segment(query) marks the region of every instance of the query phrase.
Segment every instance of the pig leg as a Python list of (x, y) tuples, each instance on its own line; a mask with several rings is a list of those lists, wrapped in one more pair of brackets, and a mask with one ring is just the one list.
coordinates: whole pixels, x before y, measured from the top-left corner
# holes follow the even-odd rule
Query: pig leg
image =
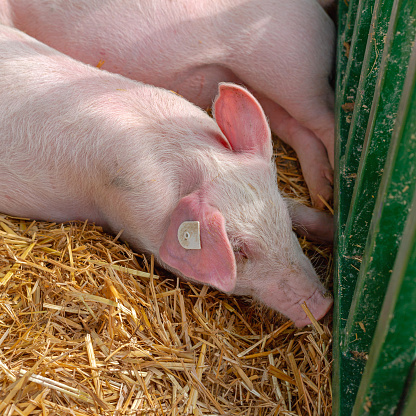
[(224, 67), (214, 64), (213, 64), (192, 68), (180, 74), (176, 77), (175, 81), (161, 86), (167, 89), (174, 89), (175, 92), (202, 108), (207, 109), (212, 106), (212, 99), (216, 96), (218, 89), (219, 82), (231, 82), (241, 84), (242, 82), (235, 75), (232, 71)]
[(322, 95), (316, 95), (316, 97), (305, 101), (301, 108), (297, 103), (293, 106), (292, 103), (285, 107), (288, 112), (305, 127), (315, 134), (325, 146), (328, 158), (333, 169), (334, 166), (334, 140), (335, 136), (334, 129), (334, 94), (329, 84), (325, 87), (322, 88)]
[(308, 207), (292, 199), (286, 199), (286, 201), (292, 221), (293, 227), (297, 233), (317, 242), (324, 243), (332, 243), (334, 235), (334, 223), (333, 216), (327, 212), (320, 211), (316, 209)]
[[(240, 79), (255, 92), (279, 105), (302, 126), (307, 129), (324, 145), (330, 165), (334, 166), (334, 93), (328, 80), (332, 70), (335, 33), (334, 24), (319, 5), (312, 1), (304, 1), (298, 0), (295, 8), (293, 2), (279, 2), (279, 6), (274, 7), (272, 3), (266, 3), (270, 9), (270, 19), (264, 19), (263, 24), (259, 26), (258, 22), (261, 17), (249, 1), (240, 7), (245, 11), (247, 21), (245, 27), (252, 27), (252, 34), (248, 39), (243, 30), (237, 31), (229, 41), (236, 51), (241, 50), (243, 42), (246, 54), (232, 53), (226, 63)], [(272, 123), (272, 129), (276, 130), (273, 113), (281, 112), (269, 107), (266, 113)], [(316, 165), (317, 170), (327, 170), (325, 165)], [(296, 149), (302, 153), (300, 142)], [(272, 66), (268, 65), (269, 60), (273, 62)], [(261, 105), (266, 106), (265, 99)], [(291, 39), (285, 42), (281, 39)], [(277, 122), (282, 117), (277, 116)], [(265, 32), (269, 36), (262, 36)]]
[(321, 195), (324, 200), (331, 200), (333, 193), (332, 185), (333, 183), (333, 172), (329, 162), (326, 148), (313, 132), (303, 126), (284, 109), (279, 105), (267, 98), (257, 96), (269, 119), (272, 131), (286, 143), (290, 145), (296, 152), (301, 165), (303, 174), (308, 187), (313, 205), (319, 208), (324, 208), (324, 204), (318, 195)]

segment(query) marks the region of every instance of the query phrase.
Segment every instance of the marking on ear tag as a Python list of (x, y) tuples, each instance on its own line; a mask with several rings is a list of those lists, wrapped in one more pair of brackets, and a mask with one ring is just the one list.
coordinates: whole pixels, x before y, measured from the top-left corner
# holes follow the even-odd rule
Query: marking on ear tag
[(178, 239), (181, 246), (186, 249), (201, 249), (200, 234), (200, 225), (199, 221), (185, 221), (179, 226), (178, 231)]

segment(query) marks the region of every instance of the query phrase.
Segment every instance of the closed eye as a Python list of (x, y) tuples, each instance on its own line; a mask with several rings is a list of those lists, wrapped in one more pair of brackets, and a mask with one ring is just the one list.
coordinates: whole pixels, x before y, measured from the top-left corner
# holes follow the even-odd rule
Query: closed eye
[(239, 261), (247, 260), (248, 258), (248, 256), (242, 247), (234, 247), (233, 249), (236, 260), (237, 261), (241, 260)]

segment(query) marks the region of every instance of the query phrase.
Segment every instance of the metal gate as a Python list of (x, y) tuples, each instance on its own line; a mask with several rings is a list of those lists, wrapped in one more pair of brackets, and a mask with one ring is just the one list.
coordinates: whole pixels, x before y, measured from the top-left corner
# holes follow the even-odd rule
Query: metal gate
[(416, 343), (416, 48), (416, 0), (339, 0), (336, 102), (337, 134), (335, 200), (337, 226), (336, 243), (334, 329), (334, 365), (333, 374), (334, 416), (355, 415), (416, 415), (416, 377), (415, 373)]

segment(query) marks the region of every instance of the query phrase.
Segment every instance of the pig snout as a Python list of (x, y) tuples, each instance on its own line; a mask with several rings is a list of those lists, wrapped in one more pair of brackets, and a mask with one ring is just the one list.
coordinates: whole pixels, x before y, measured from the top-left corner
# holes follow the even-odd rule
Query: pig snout
[(311, 313), (316, 320), (323, 318), (331, 308), (333, 303), (332, 295), (324, 287), (320, 282), (311, 262), (302, 251), (294, 233), (292, 233), (294, 249), (293, 250), (297, 255), (297, 262), (298, 266), (293, 274), (291, 279), (288, 279), (288, 284), (293, 294), (289, 298), (292, 303), (286, 311), (286, 315), (293, 321), (296, 326), (301, 327), (312, 323), (301, 306), (305, 303)]
[(318, 320), (324, 317), (328, 313), (331, 308), (333, 304), (332, 296), (326, 290), (323, 294), (320, 289), (316, 289), (312, 296), (305, 300), (300, 302), (296, 307), (293, 312), (291, 310), (289, 318), (293, 321), (296, 326), (301, 327), (305, 326), (311, 323), (310, 319), (306, 315), (301, 305), (305, 302), (309, 310), (312, 314), (315, 319)]
[(257, 297), (268, 306), (279, 311), (292, 320), (297, 327), (303, 327), (312, 323), (301, 305), (305, 304), (315, 319), (319, 320), (325, 316), (331, 308), (333, 303), (332, 295), (320, 283), (318, 278), (309, 260), (305, 257), (300, 261), (302, 269), (291, 272), (287, 270), (284, 273), (284, 284), (275, 280), (259, 291)]
[[(327, 314), (333, 305), (332, 295), (322, 287), (314, 289), (309, 297), (301, 297), (297, 302), (292, 304), (285, 312), (285, 315), (294, 322), (297, 327), (303, 327), (312, 323), (302, 307), (303, 304), (305, 304), (315, 319), (319, 320)], [(291, 300), (296, 297), (293, 295)]]

